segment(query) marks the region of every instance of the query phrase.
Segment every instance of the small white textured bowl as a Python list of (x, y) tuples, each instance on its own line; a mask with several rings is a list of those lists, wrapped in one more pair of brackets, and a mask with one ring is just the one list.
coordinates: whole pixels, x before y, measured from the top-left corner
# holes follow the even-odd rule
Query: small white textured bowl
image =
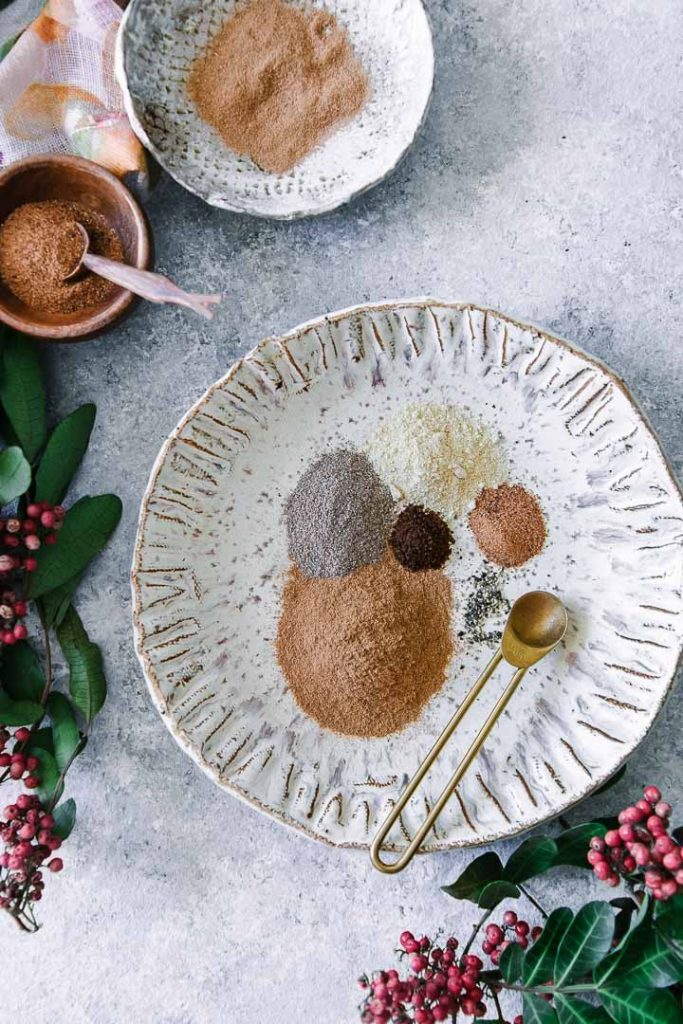
[(434, 63), (431, 33), (422, 0), (293, 0), (296, 6), (321, 7), (331, 12), (348, 31), (354, 49), (370, 77), (371, 97), (361, 113), (337, 130), (287, 174), (263, 172), (251, 160), (228, 149), (214, 130), (202, 121), (188, 95), (186, 83), (189, 66), (238, 5), (240, 0), (186, 0), (181, 5), (171, 0), (133, 0), (124, 15), (117, 41), (116, 70), (129, 119), (140, 139), (173, 178), (212, 205), (258, 216), (288, 219), (330, 211), (374, 185), (390, 173), (412, 143), (424, 119), (432, 89)]

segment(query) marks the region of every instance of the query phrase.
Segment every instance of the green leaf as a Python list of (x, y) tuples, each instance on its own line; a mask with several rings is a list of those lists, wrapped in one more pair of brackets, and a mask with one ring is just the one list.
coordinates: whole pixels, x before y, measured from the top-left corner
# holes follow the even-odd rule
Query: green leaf
[(602, 983), (611, 975), (620, 982), (636, 987), (663, 988), (683, 980), (683, 958), (658, 930), (648, 920), (631, 931), (622, 949), (609, 959), (609, 964), (604, 975), (600, 972), (596, 972), (596, 979)]
[(546, 1001), (535, 995), (525, 993), (523, 996), (523, 1011), (524, 1024), (557, 1024), (558, 1019), (555, 1010)]
[(63, 840), (67, 838), (73, 829), (76, 818), (76, 804), (72, 797), (62, 802), (52, 811), (52, 815), (55, 820), (55, 824), (52, 829), (53, 833)]
[(615, 920), (613, 911), (609, 903), (598, 901), (588, 903), (579, 910), (563, 937), (557, 949), (554, 968), (554, 980), (556, 985), (562, 985), (578, 979), (591, 971), (609, 952), (614, 934)]
[(521, 977), (524, 954), (521, 946), (516, 942), (511, 942), (505, 949), (500, 957), (499, 968), (504, 979), (508, 984), (512, 984)]
[(509, 898), (518, 898), (521, 892), (516, 885), (506, 881), (493, 881), (486, 885), (480, 894), (477, 902), (479, 907), (483, 909), (493, 909), (503, 900)]
[(113, 495), (103, 495), (96, 497), (85, 497), (76, 502), (67, 513), (56, 544), (41, 549), (37, 569), (30, 577), (28, 591), (30, 597), (35, 599), (62, 585), (81, 572), (106, 544), (120, 520), (122, 508), (120, 499)]
[(542, 934), (538, 939), (527, 951), (524, 959), (523, 976), (525, 984), (541, 984), (552, 978), (555, 957), (558, 946), (573, 919), (573, 913), (567, 908), (556, 908), (549, 916), (544, 926)]
[(600, 1007), (593, 1006), (576, 997), (563, 994), (555, 995), (555, 1003), (560, 1024), (612, 1024), (612, 1020), (606, 1011)]
[(0, 723), (6, 726), (13, 726), (30, 725), (37, 721), (43, 714), (43, 707), (36, 702), (25, 700), (14, 700), (4, 692), (0, 691)]
[(19, 447), (8, 447), (0, 451), (0, 507), (5, 506), (28, 491), (31, 481), (31, 468), (23, 453)]
[(57, 692), (52, 692), (49, 697), (47, 703), (47, 710), (51, 718), (55, 759), (60, 772), (65, 770), (81, 744), (81, 738), (73, 710), (69, 701), (64, 694)]
[(80, 464), (87, 449), (96, 414), (95, 404), (86, 404), (76, 410), (60, 422), (53, 430), (40, 461), (36, 474), (35, 487), (35, 500), (39, 502), (47, 502), (53, 505), (61, 502), (74, 475)]
[(74, 608), (71, 606), (57, 630), (57, 637), (70, 669), (69, 689), (73, 702), (82, 713), (89, 724), (104, 704), (106, 697), (106, 682), (100, 648), (90, 641), (79, 617)]
[(534, 837), (524, 841), (510, 857), (505, 866), (505, 878), (511, 882), (523, 882), (546, 871), (554, 865), (558, 850), (555, 840), (543, 837)]
[(44, 677), (42, 667), (35, 649), (26, 641), (12, 646), (4, 646), (0, 672), (3, 686), (8, 695), (15, 700), (28, 700), (39, 703), (44, 687)]
[(61, 623), (71, 603), (72, 598), (82, 578), (82, 574), (78, 574), (60, 586), (50, 591), (39, 599), (40, 610), (46, 625), (56, 627)]
[(667, 901), (656, 901), (654, 909), (654, 919), (658, 930), (673, 942), (683, 945), (683, 893), (679, 892), (674, 898)]
[(447, 886), (442, 887), (443, 891), (454, 898), (478, 903), (479, 897), (484, 888), (493, 881), (504, 880), (503, 865), (498, 855), (493, 852), (488, 852), (473, 860), (456, 881)]
[(46, 726), (38, 729), (31, 735), (31, 745), (47, 751), (54, 755), (54, 745), (51, 726)]
[(683, 1012), (679, 1004), (672, 994), (666, 990), (656, 990), (632, 988), (617, 978), (608, 988), (600, 991), (600, 997), (605, 1008), (617, 1024), (683, 1024)]
[(17, 438), (28, 460), (33, 461), (45, 442), (46, 428), (45, 387), (35, 344), (15, 332), (10, 332), (5, 342), (2, 358), (2, 372), (0, 376), (0, 401)]
[(60, 773), (54, 756), (43, 748), (31, 745), (28, 749), (29, 753), (37, 757), (40, 763), (36, 771), (40, 784), (36, 792), (44, 805), (48, 805), (53, 801), (57, 801), (61, 795), (64, 784), (60, 777)]
[(624, 775), (629, 764), (626, 761), (617, 771), (613, 773), (608, 780), (591, 794), (592, 796), (596, 796), (608, 791), (619, 782)]
[(593, 836), (604, 837), (608, 828), (603, 824), (594, 821), (578, 825), (565, 831), (556, 837), (557, 853), (555, 860), (555, 866), (571, 866), (589, 868), (587, 857), (590, 841)]

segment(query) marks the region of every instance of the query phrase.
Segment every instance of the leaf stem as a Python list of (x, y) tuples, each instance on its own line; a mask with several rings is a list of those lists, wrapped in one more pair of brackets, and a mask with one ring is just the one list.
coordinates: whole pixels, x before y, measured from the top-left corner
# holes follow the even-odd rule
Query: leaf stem
[(529, 901), (541, 914), (544, 919), (547, 920), (548, 914), (537, 900), (525, 886), (518, 882), (517, 884), (520, 890)]
[(491, 988), (491, 993), (495, 1006), (498, 1018), (499, 1024), (506, 1024), (502, 1013), (502, 1009), (499, 998), (497, 990), (495, 988)]
[(462, 955), (463, 956), (467, 955), (479, 931), (491, 915), (493, 908), (487, 910), (475, 925), (471, 934), (463, 950)]

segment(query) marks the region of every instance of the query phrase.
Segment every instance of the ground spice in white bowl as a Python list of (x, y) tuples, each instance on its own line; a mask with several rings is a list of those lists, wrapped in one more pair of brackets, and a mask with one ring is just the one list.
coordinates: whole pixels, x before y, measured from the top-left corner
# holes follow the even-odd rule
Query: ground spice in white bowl
[(536, 496), (519, 485), (502, 484), (496, 488), (485, 488), (478, 496), (474, 507), (469, 514), (468, 521), (478, 546), (487, 559), (497, 565), (507, 568), (519, 567), (541, 552), (546, 538), (546, 529), (542, 509)]
[(223, 24), (205, 52), (198, 56), (190, 71), (187, 90), (202, 119), (215, 129), (230, 149), (250, 157), (261, 169), (277, 173), (287, 172), (313, 150), (333, 129), (352, 118), (364, 107), (369, 95), (369, 81), (353, 50), (347, 34), (331, 13), (317, 9), (303, 10), (279, 0), (250, 0)]
[(284, 590), (276, 646), (278, 660), (291, 692), (301, 709), (325, 728), (338, 733), (361, 737), (382, 737), (399, 730), (417, 719), (426, 702), (443, 686), (453, 649), (451, 626), (452, 597), (450, 580), (440, 571), (412, 572), (401, 567), (390, 552), (380, 563), (368, 565), (342, 578), (309, 579), (295, 567), (290, 568)]

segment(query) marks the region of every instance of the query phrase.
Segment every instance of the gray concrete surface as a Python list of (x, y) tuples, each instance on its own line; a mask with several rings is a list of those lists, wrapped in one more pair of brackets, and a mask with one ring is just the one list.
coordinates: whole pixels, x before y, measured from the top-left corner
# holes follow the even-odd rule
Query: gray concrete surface
[[(309, 1024), (344, 1024), (355, 1020), (355, 978), (363, 968), (386, 966), (401, 928), (466, 930), (474, 915), (438, 890), (463, 867), (469, 855), (447, 854), (421, 859), (405, 875), (388, 879), (374, 873), (366, 856), (316, 846), (218, 791), (176, 746), (151, 705), (132, 647), (128, 576), (140, 499), (157, 449), (189, 404), (259, 337), (359, 301), (427, 293), (488, 303), (561, 333), (603, 358), (634, 387), (678, 472), (682, 464), (683, 181), (683, 7), (674, 0), (430, 0), (437, 59), (435, 98), (424, 132), (397, 174), (351, 206), (316, 220), (287, 224), (261, 222), (214, 211), (163, 177), (149, 204), (159, 267), (196, 290), (224, 289), (227, 301), (210, 326), (173, 309), (143, 308), (111, 335), (85, 345), (47, 351), (55, 414), (92, 399), (100, 409), (92, 449), (77, 485), (80, 492), (114, 489), (125, 502), (124, 520), (114, 543), (84, 584), (79, 607), (106, 654), (111, 694), (89, 747), (69, 779), (81, 811), (78, 829), (64, 850), (65, 872), (48, 882), (39, 935), (27, 938), (0, 920), (0, 1000), (4, 1019), (23, 1024)], [(659, 780), (674, 799), (681, 799), (681, 712), (675, 695), (614, 794), (590, 800), (584, 814), (622, 805), (644, 780)], [(549, 901), (587, 896), (590, 885), (568, 873), (538, 887)]]

